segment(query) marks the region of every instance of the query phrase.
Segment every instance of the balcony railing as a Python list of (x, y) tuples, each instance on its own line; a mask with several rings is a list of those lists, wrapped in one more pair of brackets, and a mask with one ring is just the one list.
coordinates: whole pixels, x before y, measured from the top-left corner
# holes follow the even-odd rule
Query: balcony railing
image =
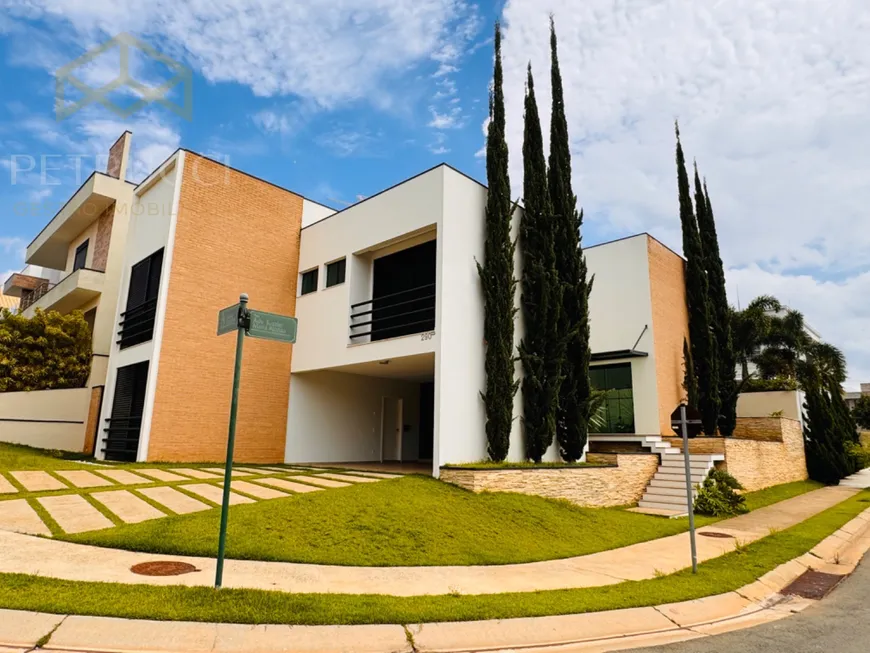
[(375, 298), (351, 305), (350, 322), (350, 337), (352, 341), (369, 336), (372, 341), (429, 331), (433, 330), (435, 325), (435, 311), (436, 285), (432, 283)]
[(119, 338), (116, 342), (121, 349), (148, 341), (152, 339), (156, 313), (157, 299), (151, 299), (122, 313), (118, 333)]
[(126, 418), (106, 418), (107, 427), (102, 430), (107, 433), (102, 450), (106, 459), (132, 462), (136, 460), (142, 420), (142, 415)]
[(22, 312), (34, 304), (58, 284), (56, 284), (45, 281), (32, 290), (31, 292), (23, 296), (20, 301), (19, 308)]

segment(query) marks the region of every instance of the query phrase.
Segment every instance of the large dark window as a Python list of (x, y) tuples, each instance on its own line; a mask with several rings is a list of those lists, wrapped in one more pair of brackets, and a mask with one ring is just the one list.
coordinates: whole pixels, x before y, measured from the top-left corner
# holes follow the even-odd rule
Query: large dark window
[(635, 433), (631, 368), (630, 363), (589, 367), (589, 373), (590, 381), (593, 388), (604, 391), (606, 396), (602, 417), (603, 425), (590, 424), (590, 432), (597, 433)]
[(346, 274), (346, 259), (342, 259), (326, 265), (326, 286), (327, 288), (344, 283)]
[(436, 240), (428, 242), (376, 259), (373, 265), (373, 288), (371, 336), (372, 341), (435, 330), (435, 302)]
[(318, 284), (318, 269), (316, 268), (302, 274), (301, 287), (301, 295), (305, 295), (316, 291)]
[(131, 273), (125, 313), (121, 313), (121, 319), (118, 343), (121, 349), (152, 340), (163, 258), (163, 248), (133, 266)]
[(86, 266), (87, 253), (88, 253), (89, 240), (86, 240), (76, 248), (73, 265), (73, 272)]
[(104, 430), (107, 434), (103, 449), (108, 460), (136, 461), (141, 425), (145, 403), (145, 395), (149, 364), (147, 360), (133, 365), (118, 368), (112, 407), (111, 417), (106, 419), (107, 426)]

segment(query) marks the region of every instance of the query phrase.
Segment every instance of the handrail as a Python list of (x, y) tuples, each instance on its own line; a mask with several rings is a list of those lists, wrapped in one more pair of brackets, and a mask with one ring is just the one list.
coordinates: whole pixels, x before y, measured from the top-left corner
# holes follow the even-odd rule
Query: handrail
[(374, 297), (370, 300), (353, 304), (351, 305), (351, 309), (377, 301), (400, 295), (406, 294), (412, 292), (427, 288), (434, 288), (436, 284), (432, 283), (401, 291), (384, 295), (378, 297)]
[(38, 301), (50, 291), (63, 283), (81, 270), (94, 272), (105, 273), (105, 270), (101, 270), (94, 268), (82, 267), (74, 270), (68, 274), (56, 283), (52, 283), (46, 280), (35, 288), (30, 294), (20, 300), (20, 311), (25, 310)]
[[(350, 340), (415, 327), (420, 327), (425, 331), (428, 325), (434, 325), (436, 296), (434, 289), (436, 284), (432, 283), (372, 298), (371, 300), (351, 304), (349, 333)], [(411, 293), (427, 292), (431, 288), (433, 292), (407, 299), (403, 298)], [(367, 306), (369, 309), (357, 311), (353, 309)], [(369, 327), (365, 332), (359, 330), (365, 327)], [(369, 318), (364, 321), (354, 321), (361, 319)]]

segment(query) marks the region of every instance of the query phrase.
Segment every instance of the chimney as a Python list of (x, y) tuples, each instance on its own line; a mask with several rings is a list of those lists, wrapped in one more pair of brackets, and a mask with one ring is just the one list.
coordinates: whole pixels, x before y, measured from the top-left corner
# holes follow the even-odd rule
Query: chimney
[(109, 150), (109, 154), (106, 174), (117, 179), (125, 180), (126, 176), (127, 166), (129, 153), (131, 132), (125, 131)]

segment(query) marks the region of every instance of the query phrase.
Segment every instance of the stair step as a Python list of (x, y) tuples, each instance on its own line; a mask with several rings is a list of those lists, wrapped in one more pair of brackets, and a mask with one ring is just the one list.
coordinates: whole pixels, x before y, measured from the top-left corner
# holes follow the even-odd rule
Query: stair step
[[(654, 502), (649, 501), (641, 500), (638, 505), (639, 507), (644, 508), (651, 508), (661, 510), (676, 511), (675, 507), (673, 504)], [(686, 514), (685, 506), (679, 512)]]
[(665, 480), (660, 480), (655, 478), (650, 481), (648, 488), (656, 487), (660, 488), (681, 489), (684, 493), (686, 485), (684, 479), (679, 481)]
[[(659, 471), (652, 477), (656, 480), (667, 481), (685, 482), (685, 475), (680, 473), (672, 473)], [(694, 484), (702, 483), (706, 476), (705, 474), (690, 474), (690, 481)]]
[[(685, 486), (677, 488), (654, 486), (649, 486), (646, 491), (644, 498), (649, 498), (646, 496), (652, 494), (664, 496), (673, 496), (682, 497), (682, 500), (685, 501), (686, 495), (686, 490)], [(693, 488), (693, 493), (697, 493)]]
[(681, 495), (657, 495), (659, 494), (651, 495), (647, 492), (642, 498), (643, 501), (647, 501), (664, 504), (669, 504), (677, 506), (686, 505), (686, 499), (685, 494)]
[[(685, 463), (682, 456), (678, 456), (676, 457), (663, 459), (661, 465), (667, 467), (677, 467), (681, 469), (684, 468)], [(690, 458), (689, 464), (692, 469), (708, 469), (713, 466), (706, 461), (697, 461)]]

